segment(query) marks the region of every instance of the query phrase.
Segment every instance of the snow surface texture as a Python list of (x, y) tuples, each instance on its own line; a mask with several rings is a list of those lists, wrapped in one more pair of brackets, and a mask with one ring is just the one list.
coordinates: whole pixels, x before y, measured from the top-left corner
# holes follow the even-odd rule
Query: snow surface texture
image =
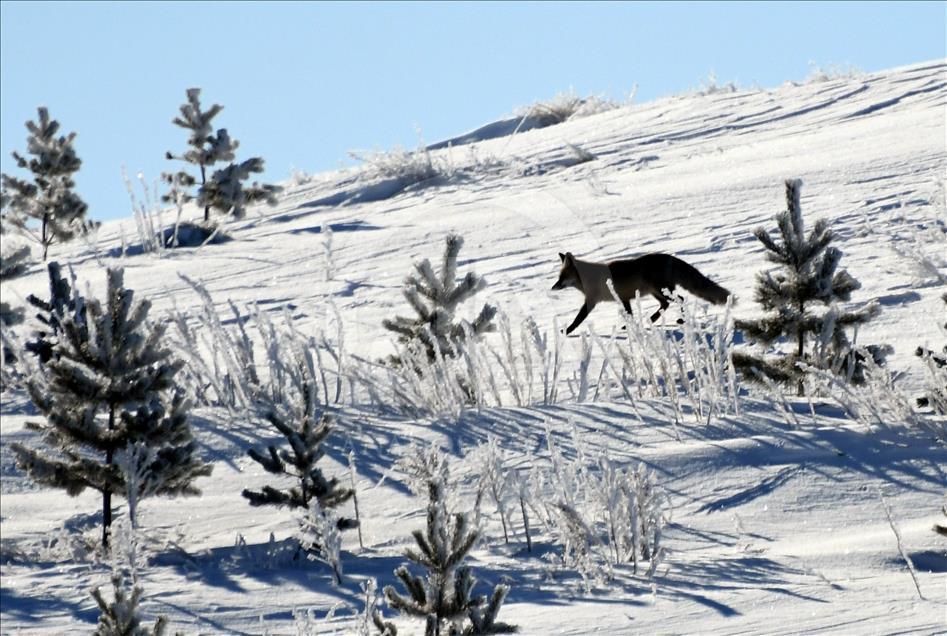
[[(415, 179), (342, 171), (290, 183), (276, 208), (256, 208), (227, 228), (229, 243), (116, 258), (135, 231), (132, 220), (103, 223), (97, 244), (54, 246), (51, 257), (70, 264), (99, 296), (106, 283), (102, 264), (124, 264), (126, 285), (152, 301), (156, 318), (174, 308), (196, 314), (202, 301), (177, 273), (204, 282), (223, 316), (229, 299), (242, 309), (252, 304), (279, 323), (287, 306), (301, 333), (334, 332), (334, 307), (342, 317), (346, 350), (372, 360), (394, 352), (381, 319), (405, 312), (401, 281), (421, 258), (437, 258), (450, 230), (466, 239), (458, 270), (474, 270), (490, 283), (476, 301), (496, 304), (517, 325), (531, 315), (545, 333), (569, 323), (581, 302), (577, 292), (550, 293), (564, 251), (593, 261), (664, 251), (679, 255), (738, 296), (734, 314), (755, 317), (754, 273), (768, 266), (752, 231), (783, 209), (783, 179), (800, 178), (805, 219), (829, 218), (847, 270), (863, 284), (852, 302), (880, 301), (884, 311), (858, 335), (858, 342), (893, 344), (888, 366), (904, 373), (901, 383), (911, 395), (924, 380), (915, 347), (942, 348), (944, 245), (918, 243), (918, 230), (945, 221), (947, 64), (937, 61), (882, 72), (762, 90), (686, 95), (622, 107), (557, 125), (426, 152), (423, 163), (438, 168)], [(360, 585), (369, 576), (389, 585), (415, 530), (424, 525), (424, 505), (393, 465), (416, 443), (441, 443), (451, 455), (452, 473), (462, 478), (457, 498), (469, 504), (476, 486), (475, 462), (463, 456), (492, 435), (508, 453), (542, 455), (549, 431), (563, 455), (575, 458), (574, 440), (624, 466), (647, 465), (671, 501), (671, 519), (662, 540), (667, 552), (652, 579), (618, 566), (610, 583), (587, 592), (577, 574), (555, 567), (549, 535), (534, 527), (533, 552), (527, 554), (520, 519), (511, 513), (511, 542), (505, 545), (499, 519), (483, 504), (485, 538), (470, 559), (482, 593), (503, 582), (512, 586), (499, 617), (529, 634), (652, 633), (932, 633), (947, 631), (947, 541), (930, 530), (946, 500), (947, 450), (928, 435), (896, 427), (867, 430), (826, 401), (810, 406), (788, 397), (795, 419), (755, 387), (736, 414), (674, 422), (677, 407), (662, 399), (639, 399), (632, 405), (612, 391), (592, 402), (560, 404), (467, 411), (458, 418), (411, 418), (361, 405), (344, 406), (325, 470), (347, 479), (347, 449), (354, 448), (364, 549), (353, 530), (342, 534), (343, 583), (335, 586), (329, 567), (293, 557), (294, 513), (250, 508), (239, 494), (270, 479), (245, 453), (276, 438), (265, 425), (209, 408), (198, 410), (193, 423), (214, 475), (200, 480), (201, 498), (142, 501), (138, 521), (151, 549), (140, 575), (146, 624), (165, 614), (173, 633), (351, 633), (365, 600)], [(36, 417), (22, 393), (6, 391), (2, 403), (2, 598), (2, 633), (91, 632), (99, 611), (88, 591), (109, 584), (109, 568), (84, 549), (82, 535), (96, 536), (98, 500), (93, 492), (71, 500), (63, 492), (36, 488), (13, 464), (10, 443), (35, 440), (23, 422)], [(14, 303), (46, 288), (45, 268), (35, 264), (28, 274), (4, 285), (4, 301)], [(620, 322), (616, 305), (602, 306), (579, 329), (607, 336)], [(570, 337), (565, 352), (575, 361), (583, 340)], [(419, 633), (421, 625), (397, 618), (403, 633)], [(901, 552), (913, 559), (922, 600)], [(920, 251), (929, 258), (926, 265), (907, 255)]]

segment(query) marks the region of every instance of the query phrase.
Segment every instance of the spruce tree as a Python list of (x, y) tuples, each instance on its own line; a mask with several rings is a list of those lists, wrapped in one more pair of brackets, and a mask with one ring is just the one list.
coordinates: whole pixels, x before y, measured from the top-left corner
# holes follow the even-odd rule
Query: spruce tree
[[(36, 449), (17, 443), (11, 445), (19, 465), (38, 483), (66, 490), (73, 497), (90, 488), (103, 493), (103, 545), (107, 546), (112, 518), (112, 494), (128, 496), (121, 458), (128, 448), (139, 444), (151, 450), (147, 464), (141, 467), (138, 497), (153, 495), (199, 495), (193, 479), (210, 474), (212, 466), (199, 462), (187, 415), (190, 404), (175, 387), (175, 375), (182, 366), (161, 343), (165, 327), (146, 323), (150, 304), (147, 300), (136, 301), (132, 291), (124, 288), (122, 269), (108, 269), (105, 303), (73, 294), (71, 302), (65, 302), (62, 290), (53, 296), (64, 305), (49, 312), (56, 317), (57, 335), (49, 342), (49, 357), (25, 383), (31, 398), (47, 422), (26, 425), (41, 434), (45, 448)], [(63, 281), (51, 266), (51, 286), (62, 288)]]
[[(0, 201), (4, 223), (15, 228), (26, 237), (42, 245), (44, 262), (47, 258), (49, 246), (54, 243), (67, 241), (92, 228), (94, 224), (85, 220), (87, 205), (73, 190), (75, 186), (72, 175), (79, 170), (81, 163), (73, 145), (76, 133), (56, 136), (61, 125), (51, 118), (46, 107), (38, 107), (38, 120), (25, 122), (30, 134), (27, 138), (27, 158), (16, 152), (11, 153), (18, 167), (32, 172), (32, 180), (26, 180), (3, 174)], [(39, 223), (39, 230), (32, 226), (35, 221)]]
[[(252, 448), (248, 451), (248, 455), (272, 474), (291, 476), (295, 482), (291, 487), (281, 489), (268, 485), (259, 490), (245, 489), (241, 494), (254, 506), (269, 505), (308, 509), (312, 499), (316, 499), (322, 511), (335, 508), (353, 498), (354, 490), (341, 486), (337, 477), (327, 478), (317, 464), (325, 455), (322, 445), (331, 432), (331, 417), (320, 410), (315, 394), (314, 381), (304, 382), (300, 390), (289, 390), (283, 404), (270, 404), (266, 414), (267, 421), (285, 438), (286, 447), (278, 449), (275, 445), (268, 446), (265, 453)], [(342, 530), (356, 527), (357, 521), (340, 517), (337, 526)]]
[[(860, 354), (854, 351), (844, 329), (857, 327), (878, 314), (879, 308), (875, 302), (856, 310), (841, 310), (836, 303), (850, 300), (851, 294), (861, 286), (847, 271), (838, 268), (843, 252), (829, 245), (835, 237), (824, 219), (819, 219), (806, 236), (800, 202), (801, 180), (787, 180), (785, 184), (787, 209), (776, 217), (780, 241), (772, 238), (764, 227), (757, 228), (754, 234), (767, 250), (767, 259), (779, 268), (758, 273), (755, 299), (768, 314), (756, 320), (736, 320), (734, 325), (752, 339), (768, 348), (780, 341), (793, 342), (792, 350), (784, 355), (756, 355), (745, 352), (734, 352), (733, 363), (751, 379), (761, 380), (761, 375), (777, 383), (796, 384), (802, 396), (804, 371), (796, 365), (801, 362), (845, 375), (857, 383), (861, 378)], [(879, 363), (887, 351), (881, 347), (871, 347), (867, 350)]]
[[(163, 179), (172, 186), (173, 192), (162, 197), (165, 202), (182, 203), (193, 200), (204, 209), (204, 221), (209, 222), (211, 209), (240, 218), (245, 214), (246, 205), (262, 200), (273, 206), (276, 202), (276, 194), (281, 190), (278, 186), (257, 183), (247, 186), (243, 182), (249, 179), (251, 173), (263, 172), (263, 158), (255, 157), (235, 164), (235, 152), (240, 144), (223, 128), (213, 131), (212, 121), (224, 107), (215, 103), (207, 111), (202, 110), (200, 99), (201, 88), (191, 88), (186, 91), (188, 102), (180, 107), (181, 114), (174, 119), (173, 123), (189, 131), (188, 144), (190, 148), (181, 155), (166, 153), (167, 159), (184, 161), (198, 167), (200, 172), (200, 186), (196, 195), (187, 191), (198, 183), (196, 178), (186, 171), (162, 174)], [(208, 170), (217, 164), (230, 162), (228, 166), (208, 176)]]
[[(449, 234), (446, 238), (445, 252), (439, 273), (435, 273), (428, 258), (415, 264), (416, 274), (409, 275), (404, 282), (403, 295), (417, 314), (415, 318), (398, 316), (391, 320), (385, 319), (382, 326), (398, 335), (399, 343), (421, 342), (430, 359), (434, 359), (437, 350), (444, 356), (453, 357), (457, 355), (458, 349), (468, 332), (464, 322), (454, 322), (456, 307), (486, 287), (486, 280), (469, 271), (460, 282), (456, 281), (457, 258), (464, 239), (456, 234)], [(495, 307), (485, 303), (477, 317), (469, 326), (469, 333), (476, 335), (495, 330), (493, 319), (496, 313)]]
[[(466, 514), (458, 513), (450, 516), (447, 509), (446, 468), (432, 474), (428, 481), (428, 495), (427, 522), (425, 531), (415, 530), (412, 534), (418, 546), (417, 550), (408, 549), (405, 554), (409, 561), (426, 569), (426, 576), (414, 575), (404, 564), (394, 571), (404, 586), (406, 594), (399, 593), (393, 586), (385, 586), (384, 593), (390, 607), (404, 614), (425, 619), (425, 636), (454, 635), (502, 634), (517, 632), (516, 626), (495, 621), (510, 588), (503, 584), (497, 585), (489, 601), (485, 596), (471, 596), (476, 580), (469, 567), (462, 564), (479, 537), (479, 531), (471, 528)], [(397, 634), (392, 624), (384, 622), (376, 609), (374, 621), (377, 628)]]

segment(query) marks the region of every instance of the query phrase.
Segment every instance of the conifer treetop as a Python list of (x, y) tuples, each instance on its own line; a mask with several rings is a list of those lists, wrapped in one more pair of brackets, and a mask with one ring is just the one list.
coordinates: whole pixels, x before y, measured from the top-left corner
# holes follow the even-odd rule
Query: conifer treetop
[(427, 350), (429, 357), (434, 357), (436, 351), (447, 356), (453, 356), (457, 345), (469, 335), (479, 335), (496, 329), (492, 321), (496, 314), (496, 308), (486, 303), (471, 323), (454, 322), (455, 312), (458, 306), (486, 288), (486, 280), (469, 271), (458, 283), (457, 278), (457, 260), (459, 252), (463, 245), (463, 238), (459, 235), (452, 233), (445, 238), (445, 249), (439, 274), (435, 272), (429, 260), (424, 259), (414, 265), (415, 273), (405, 277), (402, 293), (416, 314), (415, 318), (400, 316), (390, 319), (383, 320), (383, 326), (398, 335), (401, 343), (421, 342)]
[(180, 106), (180, 116), (174, 118), (171, 122), (191, 132), (187, 143), (192, 148), (179, 157), (167, 153), (169, 158), (179, 158), (196, 165), (207, 166), (222, 161), (233, 161), (235, 151), (239, 145), (238, 141), (231, 139), (226, 129), (218, 129), (217, 134), (213, 134), (212, 120), (223, 110), (223, 106), (214, 103), (207, 111), (202, 111), (200, 100), (201, 88), (189, 88), (186, 92), (188, 102)]

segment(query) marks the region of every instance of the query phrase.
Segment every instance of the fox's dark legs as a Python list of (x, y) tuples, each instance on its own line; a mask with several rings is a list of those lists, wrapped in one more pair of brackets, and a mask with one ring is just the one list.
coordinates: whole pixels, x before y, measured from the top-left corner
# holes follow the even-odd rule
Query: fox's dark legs
[[(652, 323), (656, 322), (666, 310), (669, 306), (671, 298), (667, 295), (662, 293), (652, 293), (653, 297), (660, 303), (660, 309), (651, 315), (650, 319)], [(679, 295), (676, 297), (679, 302), (683, 303), (683, 298)], [(677, 321), (678, 324), (683, 324), (683, 318), (679, 318)]]
[(580, 309), (576, 317), (570, 326), (566, 330), (566, 335), (570, 334), (573, 331), (583, 322), (588, 315), (590, 310), (587, 304), (584, 303)]

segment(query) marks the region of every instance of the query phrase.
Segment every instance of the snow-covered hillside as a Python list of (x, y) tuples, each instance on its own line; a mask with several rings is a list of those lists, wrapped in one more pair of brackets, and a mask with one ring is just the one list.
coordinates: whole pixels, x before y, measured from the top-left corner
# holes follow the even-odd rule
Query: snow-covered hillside
[[(79, 281), (100, 294), (105, 284), (103, 265), (122, 265), (127, 286), (153, 302), (152, 317), (162, 319), (173, 309), (195, 315), (202, 301), (178, 274), (204, 283), (222, 314), (231, 300), (244, 312), (253, 305), (281, 324), (287, 307), (299, 332), (333, 334), (340, 315), (347, 352), (372, 360), (394, 352), (381, 320), (410, 311), (401, 294), (402, 280), (419, 258), (439, 259), (447, 232), (464, 235), (459, 271), (474, 270), (490, 283), (476, 299), (498, 305), (515, 327), (531, 316), (545, 334), (570, 323), (581, 303), (579, 292), (550, 292), (559, 270), (558, 251), (602, 261), (656, 251), (675, 253), (736, 294), (735, 315), (755, 316), (755, 274), (768, 266), (753, 230), (784, 209), (784, 179), (802, 178), (805, 219), (828, 218), (847, 270), (862, 283), (852, 303), (881, 302), (882, 314), (858, 334), (858, 342), (892, 344), (889, 367), (902, 374), (898, 384), (912, 397), (924, 382), (916, 346), (943, 347), (944, 287), (910, 252), (944, 264), (947, 172), (947, 62), (935, 61), (878, 73), (756, 90), (683, 95), (618, 108), (545, 128), (430, 151), (434, 177), (413, 186), (382, 170), (328, 173), (288, 183), (277, 208), (259, 208), (227, 227), (230, 242), (154, 255), (122, 256), (122, 238), (134, 242), (132, 220), (104, 223), (96, 246), (54, 246), (51, 257), (71, 264)], [(275, 437), (265, 424), (218, 409), (200, 408), (193, 419), (214, 475), (200, 481), (201, 498), (143, 502), (142, 528), (165, 541), (143, 572), (146, 615), (163, 614), (184, 633), (298, 633), (293, 611), (315, 608), (312, 632), (349, 633), (362, 603), (359, 583), (370, 575), (389, 585), (413, 530), (424, 525), (423, 502), (410, 494), (394, 464), (416, 442), (444, 444), (471, 500), (476, 469), (465, 452), (494, 435), (509, 452), (542, 454), (548, 430), (565, 455), (605, 453), (621, 465), (647, 464), (670, 497), (673, 515), (664, 540), (669, 553), (652, 579), (618, 567), (610, 583), (585, 593), (577, 576), (554, 566), (555, 547), (540, 534), (537, 552), (527, 553), (518, 535), (506, 546), (497, 519), (489, 519), (472, 565), (481, 582), (512, 585), (500, 617), (528, 634), (642, 633), (934, 633), (947, 631), (947, 540), (931, 532), (947, 493), (947, 448), (927, 434), (895, 423), (870, 429), (827, 401), (814, 405), (791, 398), (788, 413), (766, 392), (746, 385), (741, 409), (706, 421), (679, 417), (668, 399), (626, 399), (604, 390), (597, 400), (577, 403), (564, 388), (559, 404), (470, 409), (458, 417), (408, 417), (361, 402), (344, 404), (329, 470), (343, 473), (346, 448), (356, 450), (365, 548), (350, 531), (343, 544), (344, 584), (334, 587), (327, 567), (288, 559), (282, 543), (296, 528), (293, 514), (250, 508), (239, 492), (267, 478), (245, 451)], [(2, 406), (2, 633), (90, 632), (99, 613), (88, 589), (108, 583), (107, 567), (90, 556), (70, 556), (63, 533), (96, 533), (98, 498), (36, 488), (14, 465), (8, 444), (34, 438), (23, 426), (33, 415), (23, 392), (5, 391)], [(45, 270), (40, 265), (3, 287), (4, 301), (16, 303), (47, 288)], [(599, 306), (582, 327), (604, 337), (621, 323), (616, 306)], [(886, 500), (926, 600), (920, 600), (885, 512)], [(581, 338), (563, 339), (567, 374), (580, 356)], [(327, 277), (327, 228), (331, 228), (332, 275)], [(423, 629), (403, 619), (403, 634)], [(335, 619), (318, 620), (339, 603)]]

